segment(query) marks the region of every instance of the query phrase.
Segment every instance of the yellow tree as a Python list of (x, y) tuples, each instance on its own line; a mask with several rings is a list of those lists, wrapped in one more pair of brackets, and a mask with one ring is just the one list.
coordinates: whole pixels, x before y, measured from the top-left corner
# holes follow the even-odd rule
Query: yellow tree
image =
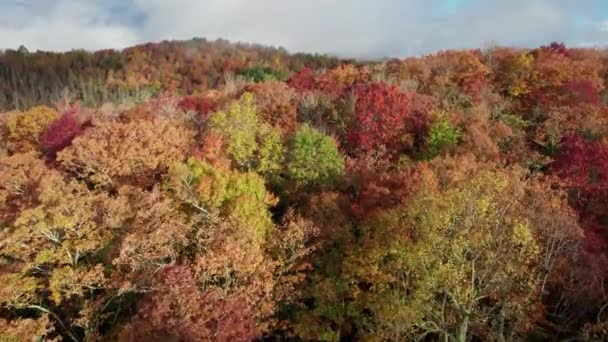
[(525, 324), (539, 302), (539, 285), (543, 274), (539, 267), (544, 251), (534, 235), (530, 220), (523, 214), (519, 203), (524, 197), (523, 184), (518, 178), (504, 172), (481, 171), (471, 179), (440, 191), (429, 177), (423, 189), (407, 206), (379, 216), (363, 226), (355, 250), (347, 256), (344, 262), (352, 288), (352, 294), (358, 304), (372, 312), (372, 319), (362, 327), (369, 335), (391, 340), (401, 340), (431, 335), (445, 340), (466, 341), (472, 331), (485, 338), (502, 340), (527, 328)]
[(25, 112), (20, 112), (16, 111), (7, 113), (6, 124), (9, 133), (7, 145), (12, 150), (22, 152), (34, 151), (39, 150), (39, 137), (50, 125), (54, 121), (59, 117), (58, 111), (45, 106), (36, 106)]
[(227, 154), (238, 169), (245, 171), (255, 171), (265, 175), (276, 174), (280, 169), (285, 154), (281, 130), (262, 121), (252, 93), (244, 93), (241, 98), (230, 105), (227, 110), (215, 113), (209, 118), (208, 129), (209, 136), (219, 136)]

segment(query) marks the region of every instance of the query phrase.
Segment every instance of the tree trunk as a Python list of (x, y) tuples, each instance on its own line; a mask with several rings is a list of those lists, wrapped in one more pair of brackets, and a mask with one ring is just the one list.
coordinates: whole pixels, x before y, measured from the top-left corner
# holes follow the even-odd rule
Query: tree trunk
[(497, 342), (505, 342), (504, 322), (504, 313), (501, 311), (499, 319), (499, 323), (498, 332)]
[(468, 315), (464, 316), (463, 316), (461, 321), (458, 327), (457, 338), (457, 342), (466, 342), (467, 340), (467, 333), (469, 321), (469, 319)]

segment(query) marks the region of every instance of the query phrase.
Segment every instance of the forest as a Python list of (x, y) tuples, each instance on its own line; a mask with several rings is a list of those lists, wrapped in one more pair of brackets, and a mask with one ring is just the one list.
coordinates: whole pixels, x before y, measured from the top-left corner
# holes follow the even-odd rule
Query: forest
[(117, 51), (52, 53), (10, 49), (0, 54), (0, 286), (0, 341), (608, 341), (608, 50), (572, 48), (556, 42), (532, 49), (501, 47), (472, 50), (447, 50), (424, 56), (376, 61), (346, 60), (324, 55), (292, 54), (280, 48), (197, 39), (191, 41), (152, 43)]

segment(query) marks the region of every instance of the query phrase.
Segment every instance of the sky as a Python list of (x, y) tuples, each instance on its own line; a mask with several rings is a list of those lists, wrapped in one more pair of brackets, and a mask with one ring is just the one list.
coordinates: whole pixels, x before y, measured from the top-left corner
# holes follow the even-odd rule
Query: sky
[(200, 37), (213, 40), (218, 38), (283, 47), (292, 52), (328, 53), (343, 57), (364, 58), (401, 57), (426, 54), (445, 49), (470, 48), (483, 48), (495, 45), (533, 47), (556, 41), (564, 42), (568, 46), (608, 46), (608, 0), (16, 0), (15, 0), (0, 0), (0, 49), (16, 49), (22, 44), (31, 51), (41, 50), (60, 51), (75, 49), (96, 50), (110, 48), (119, 49), (145, 42), (167, 40), (180, 40)]

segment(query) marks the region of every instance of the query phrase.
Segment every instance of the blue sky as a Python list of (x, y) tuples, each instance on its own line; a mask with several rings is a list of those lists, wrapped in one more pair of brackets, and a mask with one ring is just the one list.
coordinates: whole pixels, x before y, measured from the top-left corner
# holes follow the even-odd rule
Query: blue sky
[(291, 51), (331, 53), (351, 57), (394, 57), (425, 54), (442, 49), (485, 47), (496, 44), (530, 47), (547, 43), (554, 40), (563, 41), (570, 46), (608, 46), (608, 0), (303, 0), (39, 0), (0, 0), (0, 48), (16, 48), (22, 44), (32, 50), (38, 49), (60, 51), (81, 48), (92, 50), (106, 48), (122, 48), (139, 43), (169, 39), (188, 39), (193, 37), (224, 38), (235, 41), (245, 41), (284, 47)]

